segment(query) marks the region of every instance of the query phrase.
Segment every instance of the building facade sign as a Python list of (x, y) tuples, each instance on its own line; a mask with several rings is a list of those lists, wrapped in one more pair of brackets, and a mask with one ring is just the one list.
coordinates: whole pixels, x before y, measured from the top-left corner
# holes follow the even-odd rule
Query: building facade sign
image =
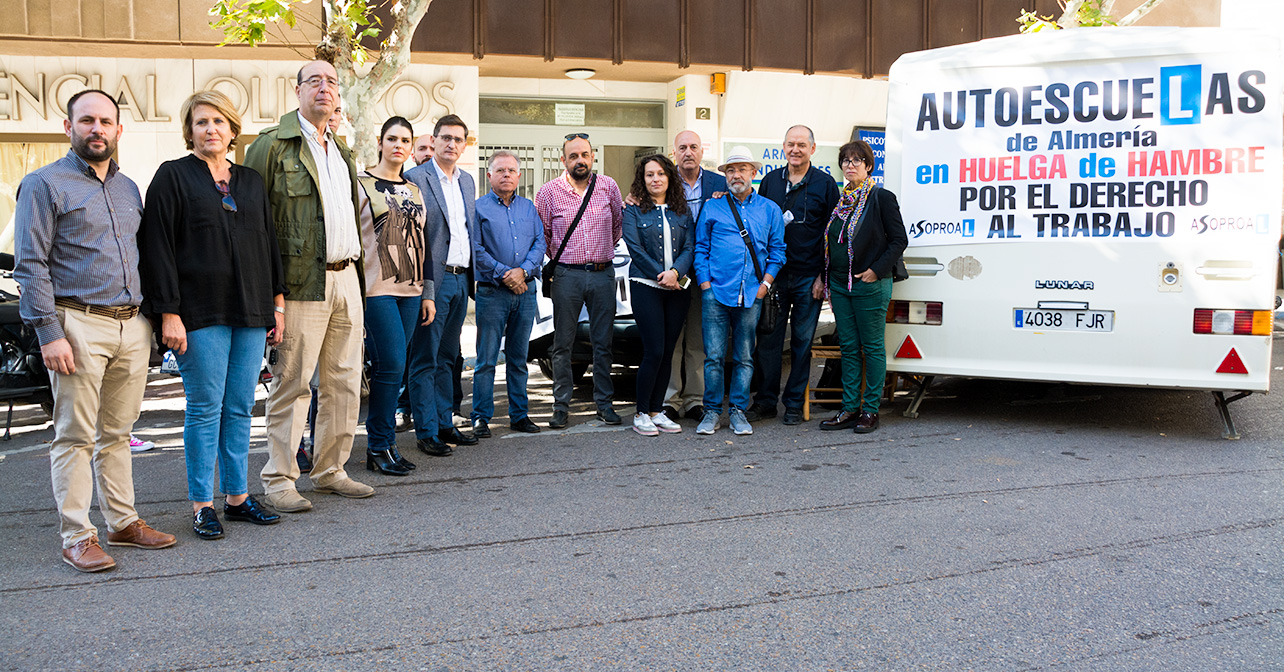
[[(183, 101), (195, 91), (213, 89), (227, 94), (242, 116), (242, 135), (255, 135), (278, 122), (279, 117), (297, 108), (294, 86), (301, 61), (238, 61), (234, 60), (66, 58), (0, 55), (0, 143), (29, 142), (44, 136), (62, 135), (67, 101), (77, 92), (91, 87), (107, 91), (119, 101), (125, 133), (116, 155), (124, 171), (145, 187), (159, 163), (185, 155), (180, 116)], [(474, 129), (478, 121), (478, 68), (471, 66), (437, 66), (412, 64), (377, 104), (375, 118), (381, 121), (394, 114), (408, 118), (419, 133), (431, 132), (431, 125), (443, 115), (458, 114)], [(475, 162), (475, 150), (470, 147), (462, 160)]]
[[(89, 88), (105, 89), (120, 101), (123, 123), (174, 126), (183, 100), (194, 91), (216, 89), (228, 95), (241, 113), (245, 131), (252, 133), (275, 123), (282, 114), (297, 107), (294, 89), (299, 62), (285, 61), (59, 58), (0, 56), (0, 133), (32, 133), (61, 132), (66, 103), (76, 92)], [(378, 117), (400, 115), (417, 124), (430, 123), (447, 114), (457, 114), (476, 123), (477, 68), (412, 65), (379, 102)]]

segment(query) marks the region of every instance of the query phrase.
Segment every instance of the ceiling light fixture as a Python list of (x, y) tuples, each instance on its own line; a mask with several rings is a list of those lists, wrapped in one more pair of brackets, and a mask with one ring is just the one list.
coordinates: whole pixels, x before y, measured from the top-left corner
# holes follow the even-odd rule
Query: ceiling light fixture
[(567, 69), (564, 74), (569, 78), (579, 80), (585, 80), (593, 77), (596, 73), (596, 71), (592, 69), (583, 68)]

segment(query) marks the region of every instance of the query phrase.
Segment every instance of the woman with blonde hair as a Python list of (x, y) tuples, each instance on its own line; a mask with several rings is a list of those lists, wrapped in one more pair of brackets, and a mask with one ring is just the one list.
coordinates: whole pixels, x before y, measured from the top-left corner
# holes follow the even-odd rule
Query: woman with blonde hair
[(264, 182), (257, 172), (229, 160), (242, 124), (232, 101), (218, 91), (203, 91), (190, 96), (181, 107), (184, 139), (191, 155), (161, 164), (149, 186), (139, 236), (145, 313), (158, 323), (160, 347), (174, 351), (182, 377), (187, 401), (183, 436), (194, 532), (201, 539), (220, 538), (224, 532), (213, 506), (213, 477), (217, 460), (221, 492), (225, 495), (224, 518), (264, 525), (279, 522), (279, 516), (248, 495), (248, 457), (251, 413), (265, 342), (275, 345), (284, 338), (284, 277)]

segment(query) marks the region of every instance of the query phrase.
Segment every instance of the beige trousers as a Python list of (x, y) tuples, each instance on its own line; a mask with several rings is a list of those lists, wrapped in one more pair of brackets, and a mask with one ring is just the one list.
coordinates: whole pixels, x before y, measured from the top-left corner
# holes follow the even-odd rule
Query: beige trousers
[(96, 481), (99, 505), (110, 530), (119, 531), (137, 520), (129, 437), (140, 410), (146, 384), (151, 342), (151, 328), (141, 315), (126, 321), (60, 308), (55, 309), (74, 356), (75, 373), (68, 375), (49, 372), (55, 400), (53, 414), (55, 435), (50, 452), (52, 485), (60, 517), (60, 531), (65, 549), (98, 533), (88, 517)]
[(277, 347), (278, 357), (265, 409), (270, 458), (260, 473), (266, 494), (293, 489), (300, 475), (295, 456), (305, 429), (311, 395), (309, 384), (315, 370), (319, 378), (318, 406), (311, 478), (315, 485), (325, 485), (347, 478), (344, 466), (351, 452), (358, 420), (360, 397), (361, 360), (364, 320), (363, 304), (355, 264), (341, 271), (327, 271), (325, 297), (322, 301), (285, 301), (285, 338)]

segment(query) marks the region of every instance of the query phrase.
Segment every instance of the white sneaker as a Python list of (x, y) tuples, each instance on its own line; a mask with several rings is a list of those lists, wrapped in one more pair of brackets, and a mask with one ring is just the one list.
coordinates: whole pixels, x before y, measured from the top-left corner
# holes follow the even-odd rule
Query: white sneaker
[(130, 436), (129, 445), (131, 453), (139, 453), (149, 451), (155, 448), (155, 443), (151, 441), (145, 441), (138, 438), (131, 434)]
[(633, 428), (635, 432), (644, 436), (657, 436), (659, 431), (649, 415), (645, 413), (636, 413), (633, 420)]
[(654, 425), (660, 432), (669, 433), (678, 433), (682, 432), (682, 427), (672, 420), (668, 418), (665, 412), (662, 411), (650, 417)]

